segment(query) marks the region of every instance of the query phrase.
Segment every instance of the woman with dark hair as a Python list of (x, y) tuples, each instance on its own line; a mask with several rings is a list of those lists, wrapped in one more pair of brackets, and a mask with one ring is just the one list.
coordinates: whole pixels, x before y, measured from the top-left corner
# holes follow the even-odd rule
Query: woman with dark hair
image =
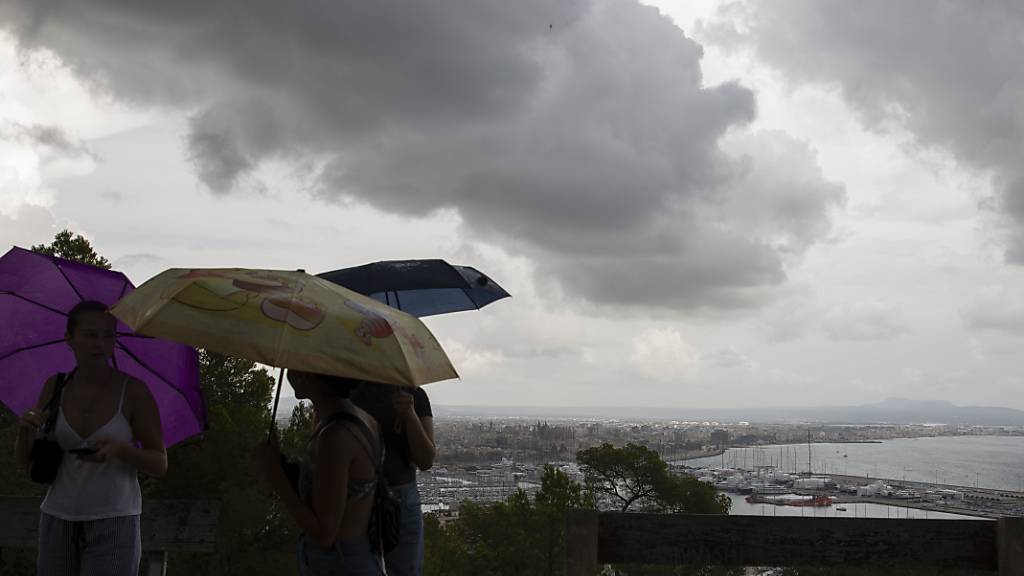
[(51, 398), (55, 401), (54, 437), (64, 453), (41, 507), (38, 552), (38, 574), (42, 576), (90, 574), (137, 575), (141, 554), (140, 526), (141, 492), (137, 476), (139, 471), (158, 477), (166, 473), (167, 461), (157, 406), (145, 383), (111, 366), (117, 321), (102, 303), (84, 300), (68, 313), (65, 339), (74, 354), (77, 366), (68, 374), (57, 374), (47, 380), (34, 408), (20, 416), (15, 459), (24, 468), (31, 466), (34, 435), (47, 423)]
[(383, 470), (389, 486), (401, 502), (399, 542), (385, 557), (388, 576), (421, 576), (424, 550), (421, 502), (416, 480), (417, 469), (423, 471), (431, 469), (436, 452), (431, 405), (423, 388), (409, 388), (371, 383), (365, 383), (353, 393), (353, 401), (380, 422), (385, 450)]
[(317, 424), (308, 444), (306, 461), (301, 466), (297, 490), (292, 485), (283, 469), (276, 434), (271, 434), (271, 442), (259, 445), (252, 455), (258, 472), (270, 485), (303, 533), (298, 550), (300, 573), (304, 576), (349, 575), (374, 576), (380, 573), (380, 565), (374, 557), (368, 535), (368, 528), (377, 482), (377, 464), (374, 458), (379, 453), (380, 437), (376, 421), (347, 398), (358, 381), (332, 376), (290, 370), (287, 376), (298, 398), (311, 400)]

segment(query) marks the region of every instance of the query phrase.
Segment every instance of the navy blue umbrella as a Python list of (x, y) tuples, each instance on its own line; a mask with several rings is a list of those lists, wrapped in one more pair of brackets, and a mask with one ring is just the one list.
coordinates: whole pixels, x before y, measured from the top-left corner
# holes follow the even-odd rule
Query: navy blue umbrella
[(510, 295), (494, 281), (474, 268), (466, 266), (454, 266), (440, 259), (383, 261), (322, 273), (318, 276), (418, 317), (427, 316), (480, 308)]

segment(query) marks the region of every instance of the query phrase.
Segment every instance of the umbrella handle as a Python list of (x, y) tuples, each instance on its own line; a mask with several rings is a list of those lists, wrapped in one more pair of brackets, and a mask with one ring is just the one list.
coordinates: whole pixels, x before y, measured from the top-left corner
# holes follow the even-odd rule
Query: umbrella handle
[(270, 443), (273, 434), (276, 428), (276, 414), (279, 402), (282, 386), (284, 369), (279, 367), (279, 373), (274, 402), (271, 415), (267, 442)]

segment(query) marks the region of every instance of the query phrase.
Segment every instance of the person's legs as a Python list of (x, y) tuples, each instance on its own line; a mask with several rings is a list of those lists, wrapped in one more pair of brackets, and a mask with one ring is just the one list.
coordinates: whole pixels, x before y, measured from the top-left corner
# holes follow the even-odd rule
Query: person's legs
[(344, 557), (345, 576), (377, 576), (381, 573), (379, 559), (375, 556), (367, 539), (339, 541), (338, 545)]
[(77, 575), (79, 571), (79, 541), (80, 523), (66, 521), (49, 515), (41, 512), (38, 530), (37, 576), (56, 576)]
[(137, 576), (141, 557), (140, 517), (135, 515), (102, 519), (83, 523), (82, 536), (83, 543), (81, 562), (81, 576)]
[(348, 541), (340, 541), (330, 548), (324, 548), (310, 541), (304, 535), (299, 542), (298, 550), (299, 572), (301, 576), (378, 576), (380, 572), (380, 567), (372, 552), (369, 541), (365, 539)]
[(388, 576), (420, 576), (422, 572), (422, 566), (424, 550), (423, 543), (423, 522), (420, 498), (417, 486), (415, 482), (393, 488), (402, 503), (398, 546), (385, 556)]

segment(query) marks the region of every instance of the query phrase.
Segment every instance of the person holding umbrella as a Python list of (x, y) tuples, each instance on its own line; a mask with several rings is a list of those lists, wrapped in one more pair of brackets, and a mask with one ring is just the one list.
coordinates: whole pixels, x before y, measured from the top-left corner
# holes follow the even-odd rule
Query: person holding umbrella
[(397, 546), (385, 555), (388, 576), (419, 576), (422, 572), (424, 549), (421, 502), (416, 479), (416, 469), (424, 471), (432, 467), (436, 451), (431, 407), (428, 397), (421, 387), (407, 388), (369, 383), (364, 383), (354, 392), (353, 401), (368, 412), (381, 424), (384, 452), (383, 472), (389, 486), (401, 502), (399, 537)]
[[(390, 486), (400, 497), (402, 504), (398, 546), (386, 555), (388, 574), (392, 576), (419, 576), (422, 571), (424, 549), (422, 511), (416, 480), (416, 469), (425, 470), (431, 468), (436, 452), (433, 430), (433, 420), (429, 399), (421, 387), (382, 386), (369, 384), (361, 387), (353, 398), (356, 404), (370, 412), (381, 424), (385, 446), (384, 472)], [(478, 310), (511, 295), (492, 279), (473, 267), (453, 265), (441, 259), (382, 261), (321, 273), (320, 277), (415, 316), (422, 317), (468, 310)]]
[(137, 575), (141, 554), (140, 522), (141, 494), (137, 471), (160, 477), (167, 472), (167, 459), (157, 405), (145, 383), (109, 365), (114, 352), (116, 321), (103, 303), (85, 300), (74, 306), (67, 315), (65, 338), (74, 355), (76, 366), (68, 375), (58, 374), (47, 380), (35, 406), (21, 415), (16, 445), (16, 461), (27, 469), (32, 462), (34, 434), (53, 418), (55, 439), (64, 453), (42, 505), (39, 525), (38, 574), (90, 574)]
[(289, 370), (288, 377), (298, 399), (311, 399), (316, 417), (316, 427), (309, 441), (306, 458), (300, 469), (297, 492), (281, 467), (281, 456), (276, 434), (271, 434), (271, 442), (258, 445), (253, 453), (253, 461), (258, 473), (272, 488), (303, 533), (297, 553), (302, 576), (337, 575), (375, 576), (381, 570), (374, 556), (368, 534), (369, 522), (377, 486), (377, 456), (380, 450), (380, 438), (377, 422), (367, 413), (352, 403), (347, 397), (359, 381), (347, 378)]
[[(347, 409), (335, 411), (340, 419), (351, 413), (347, 399), (329, 391), (338, 388), (348, 394), (352, 380), (391, 384), (410, 388), (459, 377), (436, 337), (419, 318), (320, 277), (308, 275), (303, 270), (214, 269), (169, 269), (154, 277), (119, 302), (111, 312), (138, 333), (205, 348), (282, 368), (271, 414), (272, 432), (285, 369), (320, 375), (332, 375), (346, 379), (327, 386), (319, 375), (304, 391), (301, 375), (295, 392), (313, 400), (320, 424), (327, 424), (327, 409), (341, 405)], [(367, 568), (363, 563), (329, 563), (319, 552), (333, 558), (363, 558), (362, 548), (351, 548), (346, 556), (346, 536), (365, 535), (369, 525), (361, 523), (357, 511), (371, 503), (362, 503), (350, 487), (371, 478), (355, 447), (379, 455), (372, 444), (380, 442), (379, 432), (370, 433), (374, 441), (361, 446), (357, 422), (354, 435), (347, 424), (321, 426), (313, 447), (311, 499), (297, 498), (280, 466), (279, 451), (272, 445), (255, 449), (254, 464), (287, 504), (294, 519), (306, 532), (300, 562), (314, 557), (324, 560), (327, 573), (354, 573)], [(314, 561), (310, 559), (307, 573), (317, 574)], [(320, 471), (325, 462), (332, 462), (326, 471)], [(317, 480), (319, 474), (329, 474), (328, 479)], [(344, 491), (336, 484), (344, 478)], [(340, 534), (341, 546), (334, 546)]]

